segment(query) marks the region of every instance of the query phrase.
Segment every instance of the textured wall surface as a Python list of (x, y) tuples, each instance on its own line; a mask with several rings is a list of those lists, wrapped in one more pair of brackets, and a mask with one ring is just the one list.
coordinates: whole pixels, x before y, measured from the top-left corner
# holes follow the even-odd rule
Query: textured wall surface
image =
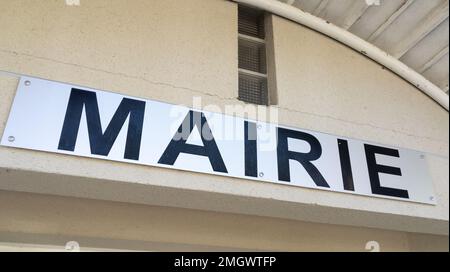
[[(420, 235), (384, 230), (310, 223), (272, 218), (200, 211), (93, 200), (0, 191), (0, 204), (3, 210), (0, 216), (0, 252), (3, 243), (12, 241), (55, 245), (64, 246), (67, 241), (77, 240), (81, 248), (105, 248), (135, 250), (161, 250), (165, 251), (194, 250), (237, 251), (248, 250), (291, 251), (365, 251), (367, 241), (378, 241), (381, 251), (448, 250), (448, 241), (445, 236)], [(56, 234), (50, 237), (47, 233)]]

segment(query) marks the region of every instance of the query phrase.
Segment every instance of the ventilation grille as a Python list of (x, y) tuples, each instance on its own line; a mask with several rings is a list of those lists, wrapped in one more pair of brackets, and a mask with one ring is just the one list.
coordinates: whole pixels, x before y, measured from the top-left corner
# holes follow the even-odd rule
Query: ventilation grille
[(264, 21), (264, 13), (260, 11), (245, 7), (239, 6), (238, 14), (239, 23), (238, 27), (239, 33), (238, 53), (239, 55), (239, 99), (244, 102), (261, 105), (267, 105), (268, 103), (266, 55)]
[(265, 48), (264, 44), (261, 44), (240, 39), (239, 42), (239, 68), (240, 68), (260, 73), (265, 74), (266, 72), (266, 63)]
[(245, 102), (260, 105), (267, 105), (267, 86), (266, 79), (254, 76), (241, 74), (239, 78), (239, 99)]
[(238, 29), (239, 33), (263, 39), (265, 38), (264, 21), (264, 14), (260, 11), (240, 6), (238, 12), (238, 16), (239, 24)]

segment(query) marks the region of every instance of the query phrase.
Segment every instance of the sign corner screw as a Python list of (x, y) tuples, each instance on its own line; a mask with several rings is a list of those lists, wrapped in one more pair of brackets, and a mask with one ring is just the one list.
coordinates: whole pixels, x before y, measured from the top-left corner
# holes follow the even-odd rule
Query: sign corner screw
[(259, 175), (259, 177), (264, 177), (264, 173), (262, 172), (260, 172)]
[(31, 85), (31, 81), (27, 80), (24, 82), (25, 86), (30, 86)]
[(8, 139), (9, 142), (14, 142), (15, 141), (15, 137), (13, 136), (9, 136)]

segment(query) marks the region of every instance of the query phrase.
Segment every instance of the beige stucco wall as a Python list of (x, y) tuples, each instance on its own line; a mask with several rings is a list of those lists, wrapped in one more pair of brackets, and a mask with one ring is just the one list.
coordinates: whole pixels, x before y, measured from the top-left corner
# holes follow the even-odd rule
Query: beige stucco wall
[[(423, 241), (445, 241), (448, 249), (448, 237), (444, 239), (407, 233), (448, 234), (448, 113), (414, 87), (358, 53), (315, 32), (275, 16), (272, 21), (278, 96), (280, 123), (385, 144), (420, 150), (428, 153), (428, 160), (438, 202), (435, 206), (364, 197), (242, 180), (24, 150), (0, 147), (0, 201), (18, 204), (9, 209), (0, 204), (0, 232), (15, 232), (45, 235), (100, 236), (105, 223), (97, 226), (85, 220), (102, 215), (101, 210), (111, 205), (115, 210), (108, 219), (125, 225), (110, 230), (108, 239), (135, 239), (157, 221), (143, 221), (141, 227), (132, 226), (122, 220), (121, 206), (129, 211), (154, 212), (163, 218), (165, 213), (172, 214), (175, 224), (179, 207), (207, 211), (207, 215), (201, 212), (183, 211), (208, 218), (207, 223), (217, 226), (227, 220), (248, 220), (260, 228), (259, 222), (275, 224), (258, 232), (249, 241), (243, 237), (252, 232), (234, 225), (229, 235), (236, 238), (225, 241), (211, 233), (203, 242), (193, 232), (205, 229), (207, 225), (200, 226), (182, 237), (173, 229), (159, 240), (154, 236), (143, 236), (145, 241), (176, 242), (169, 237), (177, 237), (180, 243), (196, 244), (235, 248), (270, 249), (305, 249), (304, 242), (311, 244), (311, 249), (324, 250), (358, 250), (363, 240), (378, 238), (392, 251), (419, 248)], [(204, 104), (226, 105), (237, 103), (237, 9), (234, 3), (223, 0), (112, 1), (104, 0), (81, 1), (79, 8), (66, 6), (63, 0), (41, 1), (0, 1), (0, 24), (9, 26), (0, 30), (0, 119), (0, 133), (4, 128), (17, 83), (17, 75), (23, 74), (172, 103), (191, 105), (193, 96), (201, 96)], [(51, 217), (52, 211), (65, 199), (10, 193), (6, 191), (17, 191), (96, 199), (96, 203), (67, 198), (68, 206), (54, 213), (66, 213), (68, 222), (77, 218), (89, 226), (81, 229), (61, 227), (66, 217)], [(318, 225), (306, 222), (326, 223), (335, 225), (320, 225), (323, 233), (331, 233), (331, 242), (327, 243), (316, 236), (301, 235), (296, 228), (312, 232)], [(84, 202), (100, 208), (88, 215), (88, 209), (73, 209)], [(101, 201), (116, 201), (170, 207), (174, 209), (105, 202)], [(42, 217), (30, 217), (34, 207), (40, 207)], [(281, 234), (276, 234), (273, 229), (280, 224), (287, 228)], [(298, 235), (291, 241), (291, 227)], [(434, 242), (435, 249), (442, 249), (442, 244)], [(53, 228), (44, 226), (53, 219)]]
[(448, 243), (443, 236), (421, 235), (374, 229), (309, 223), (297, 221), (260, 217), (151, 206), (93, 200), (0, 191), (0, 203), (2, 210), (0, 217), (0, 252), (4, 243), (12, 242), (31, 243), (43, 245), (48, 244), (63, 247), (67, 241), (77, 241), (82, 248), (102, 248), (126, 250), (176, 251), (185, 250), (245, 251), (249, 250), (278, 251), (366, 251), (366, 244), (370, 241), (377, 241), (381, 251), (448, 250)]

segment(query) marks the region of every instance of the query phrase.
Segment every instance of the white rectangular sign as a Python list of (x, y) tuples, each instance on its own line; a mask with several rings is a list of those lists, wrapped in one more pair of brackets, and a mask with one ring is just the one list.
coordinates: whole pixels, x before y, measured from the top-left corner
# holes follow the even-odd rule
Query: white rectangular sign
[(318, 189), (431, 204), (435, 204), (432, 182), (428, 172), (425, 154), (417, 151), (392, 147), (305, 130), (250, 120), (222, 114), (193, 110), (186, 107), (132, 97), (30, 77), (22, 77), (18, 88), (1, 142), (3, 146), (22, 148), (138, 164), (178, 169), (204, 173)]

